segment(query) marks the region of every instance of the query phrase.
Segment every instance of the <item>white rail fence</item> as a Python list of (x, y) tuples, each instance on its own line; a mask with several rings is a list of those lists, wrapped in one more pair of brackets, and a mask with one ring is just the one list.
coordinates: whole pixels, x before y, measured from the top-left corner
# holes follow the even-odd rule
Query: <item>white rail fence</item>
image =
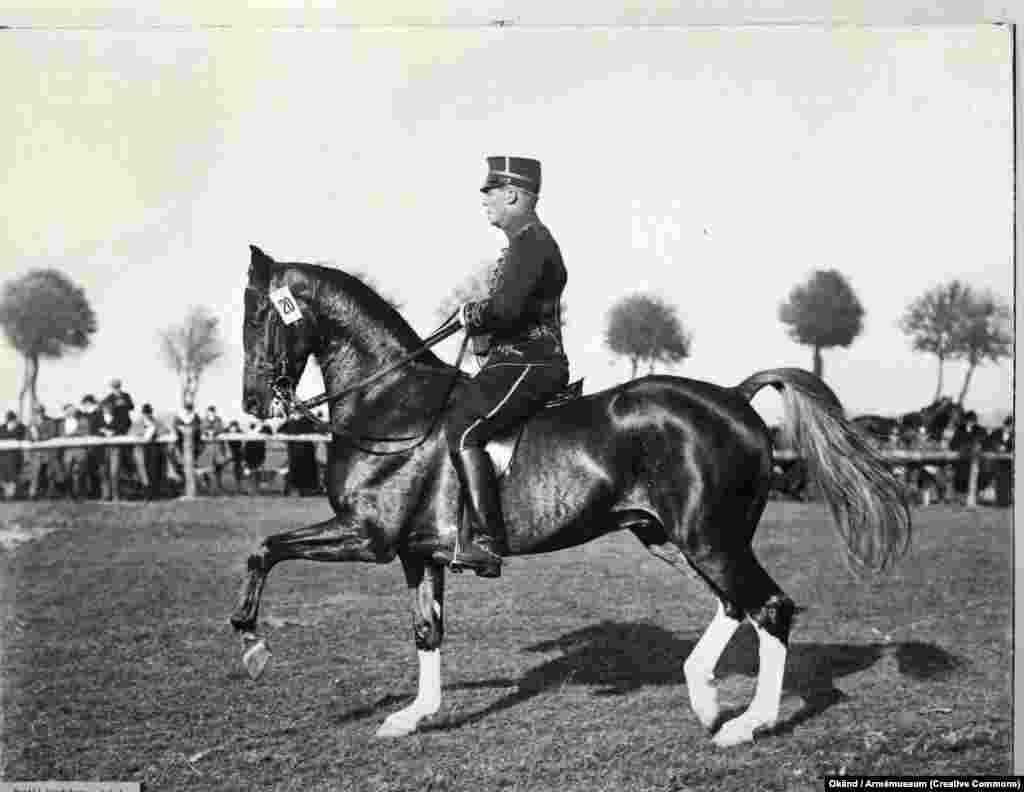
[[(982, 461), (991, 461), (1010, 466), (1014, 457), (1012, 453), (980, 452), (965, 454), (944, 450), (920, 450), (886, 449), (881, 451), (885, 460), (893, 465), (949, 465), (969, 458), (970, 466), (966, 504), (971, 507), (977, 505), (978, 485)], [(136, 436), (92, 437), (65, 437), (36, 442), (0, 440), (0, 451), (15, 450), (32, 453), (71, 448), (96, 447), (143, 446), (153, 443), (172, 445), (178, 441), (174, 434), (163, 434), (152, 440)], [(301, 442), (329, 445), (333, 436), (321, 434), (293, 434), (225, 433), (217, 436), (216, 440), (203, 442), (228, 442), (259, 443), (284, 445)], [(183, 437), (182, 460), (184, 471), (184, 498), (196, 497), (197, 469), (195, 463), (196, 456), (191, 434), (186, 432)], [(796, 461), (800, 456), (791, 450), (775, 450), (774, 455), (775, 461)]]
[[(22, 441), (0, 440), (0, 452), (8, 450), (20, 450), (24, 453), (42, 453), (74, 448), (117, 447), (144, 447), (154, 443), (169, 446), (177, 445), (178, 439), (174, 433), (160, 435), (151, 440), (131, 435), (104, 437), (89, 436), (75, 437), (58, 437), (43, 441)], [(283, 445), (300, 442), (328, 445), (332, 440), (331, 435), (307, 434), (222, 433), (213, 441), (204, 441), (204, 444), (229, 442), (262, 443), (269, 445)], [(182, 440), (181, 463), (184, 474), (184, 488), (183, 497), (192, 498), (196, 496), (198, 472), (192, 434), (185, 431)]]

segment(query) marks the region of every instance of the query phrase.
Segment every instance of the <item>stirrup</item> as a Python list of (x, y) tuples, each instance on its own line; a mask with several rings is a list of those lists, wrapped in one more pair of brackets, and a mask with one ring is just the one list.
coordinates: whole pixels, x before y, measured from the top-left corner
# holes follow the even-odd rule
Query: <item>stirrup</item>
[(449, 567), (453, 573), (460, 573), (466, 569), (472, 569), (479, 577), (492, 578), (497, 578), (501, 576), (502, 559), (500, 555), (477, 545), (474, 541), (468, 551), (460, 547), (456, 548), (449, 563)]

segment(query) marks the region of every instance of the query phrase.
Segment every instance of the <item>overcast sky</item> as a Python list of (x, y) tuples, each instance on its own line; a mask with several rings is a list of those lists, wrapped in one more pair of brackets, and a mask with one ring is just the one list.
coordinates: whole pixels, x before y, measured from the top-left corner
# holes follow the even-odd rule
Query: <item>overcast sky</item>
[[(39, 391), (51, 411), (89, 391), (101, 395), (116, 374), (135, 397), (165, 410), (176, 407), (177, 381), (157, 360), (156, 330), (181, 319), (190, 303), (210, 305), (223, 319), (229, 351), (221, 366), (205, 375), (198, 400), (240, 416), (242, 296), (251, 242), (281, 260), (309, 260), (370, 272), (423, 336), (435, 327), (437, 306), (456, 284), (499, 251), (504, 238), (484, 221), (478, 190), (489, 154), (535, 156), (545, 164), (541, 214), (562, 247), (569, 274), (567, 348), (574, 376), (585, 376), (589, 392), (623, 381), (630, 369), (602, 346), (606, 314), (615, 299), (634, 292), (653, 292), (673, 301), (694, 338), (693, 355), (674, 371), (730, 386), (763, 367), (811, 365), (811, 351), (790, 341), (777, 318), (778, 304), (817, 267), (845, 272), (867, 311), (864, 334), (849, 348), (825, 351), (825, 376), (851, 413), (907, 411), (928, 403), (935, 389), (935, 359), (914, 354), (895, 324), (910, 298), (954, 276), (1012, 297), (1012, 164), (1010, 32), (1001, 28), (733, 28), (729, 29), (396, 29), (167, 32), (10, 31), (0, 36), (0, 70), (11, 76), (0, 118), (1, 279), (41, 266), (59, 266), (86, 289), (100, 322), (89, 351), (41, 369)], [(1010, 408), (1010, 363), (978, 369), (967, 402), (994, 418)], [(23, 368), (11, 348), (0, 342), (0, 400), (14, 406)], [(964, 366), (948, 365), (946, 392), (958, 395)], [(757, 400), (767, 419), (778, 415), (773, 396)]]

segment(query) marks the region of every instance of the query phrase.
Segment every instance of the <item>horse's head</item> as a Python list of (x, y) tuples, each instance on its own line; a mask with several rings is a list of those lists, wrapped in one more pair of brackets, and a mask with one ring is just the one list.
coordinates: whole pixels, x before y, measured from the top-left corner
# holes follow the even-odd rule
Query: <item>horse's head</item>
[(310, 307), (316, 285), (301, 269), (278, 263), (252, 245), (248, 284), (245, 291), (243, 398), (243, 409), (258, 418), (266, 418), (272, 413), (275, 402), (287, 402), (294, 398), (294, 390), (303, 373), (309, 356), (315, 349), (316, 322)]

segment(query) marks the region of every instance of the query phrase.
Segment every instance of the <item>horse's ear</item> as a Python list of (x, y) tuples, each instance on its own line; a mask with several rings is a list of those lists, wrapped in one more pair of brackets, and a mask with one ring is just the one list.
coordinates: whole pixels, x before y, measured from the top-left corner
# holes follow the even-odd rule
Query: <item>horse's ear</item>
[(256, 246), (250, 244), (251, 256), (251, 261), (249, 271), (249, 286), (258, 289), (268, 289), (270, 284), (271, 266), (275, 261)]

